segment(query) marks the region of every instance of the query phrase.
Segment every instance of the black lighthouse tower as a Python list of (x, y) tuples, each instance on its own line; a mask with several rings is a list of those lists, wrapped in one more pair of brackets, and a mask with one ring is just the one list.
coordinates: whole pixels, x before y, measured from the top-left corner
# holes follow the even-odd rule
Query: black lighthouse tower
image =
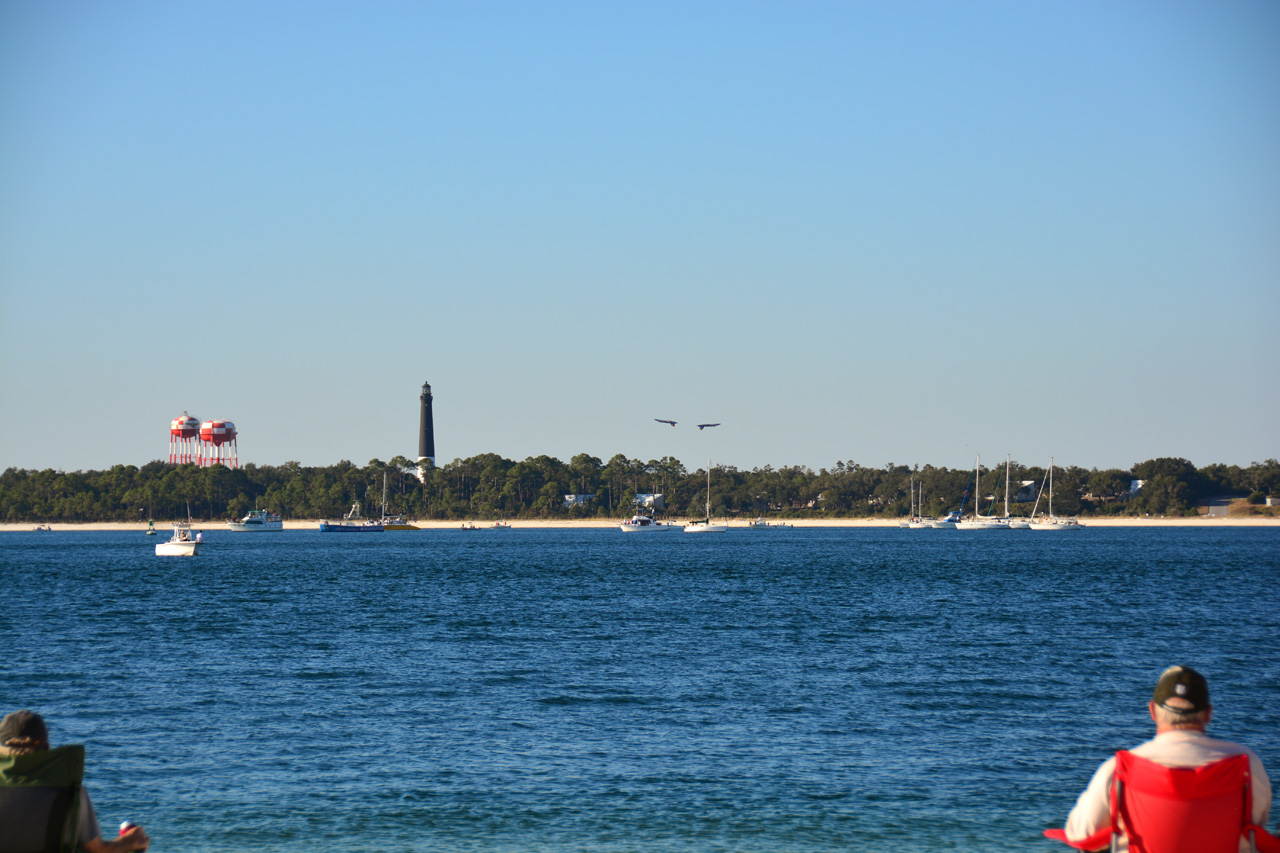
[(435, 455), (432, 404), (433, 398), (430, 383), (424, 382), (420, 399), (421, 403), (418, 463), (421, 469), (428, 460), (433, 468), (435, 464)]

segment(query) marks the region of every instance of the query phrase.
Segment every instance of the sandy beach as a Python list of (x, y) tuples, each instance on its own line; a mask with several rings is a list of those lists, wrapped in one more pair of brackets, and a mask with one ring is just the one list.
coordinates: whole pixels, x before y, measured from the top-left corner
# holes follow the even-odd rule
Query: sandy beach
[[(1280, 527), (1280, 518), (1230, 518), (1202, 516), (1197, 518), (1083, 518), (1080, 523), (1085, 527)], [(770, 522), (806, 528), (897, 528), (898, 519), (796, 519)], [(515, 519), (509, 522), (512, 529), (543, 529), (614, 528), (622, 519), (530, 520)], [(97, 523), (51, 523), (52, 529), (57, 532), (88, 531), (144, 532), (148, 529), (146, 522), (101, 522)], [(454, 521), (413, 521), (422, 530), (461, 529), (465, 523), (474, 523), (479, 529), (489, 528), (494, 521), (477, 519), (472, 522)], [(320, 520), (285, 520), (284, 530), (317, 530)], [(30, 523), (0, 523), (0, 532), (31, 532), (36, 526)], [(203, 530), (226, 529), (226, 521), (197, 521), (192, 522), (193, 528)], [(727, 522), (731, 528), (747, 529), (748, 519)], [(156, 520), (156, 531), (168, 531), (172, 522)], [(410, 534), (414, 531), (387, 531), (392, 534)]]

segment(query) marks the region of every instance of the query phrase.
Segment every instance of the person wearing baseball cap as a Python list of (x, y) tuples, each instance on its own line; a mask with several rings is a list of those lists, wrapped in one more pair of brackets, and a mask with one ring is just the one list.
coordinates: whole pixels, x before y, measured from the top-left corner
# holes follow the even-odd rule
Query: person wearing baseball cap
[[(1148, 712), (1156, 727), (1156, 737), (1129, 750), (1132, 754), (1167, 767), (1196, 768), (1236, 755), (1249, 755), (1253, 810), (1252, 823), (1265, 828), (1268, 819), (1272, 796), (1269, 779), (1257, 755), (1246, 746), (1210, 737), (1205, 733), (1213, 712), (1206, 678), (1190, 666), (1171, 666), (1160, 675), (1148, 705)], [(1100, 766), (1070, 812), (1064, 828), (1068, 841), (1081, 841), (1110, 824), (1108, 793), (1112, 784), (1116, 760), (1114, 755)], [(1127, 850), (1127, 840), (1121, 833), (1118, 850)], [(1248, 840), (1242, 840), (1240, 849), (1246, 853), (1249, 849)]]
[[(0, 723), (0, 758), (12, 758), (64, 751), (70, 749), (78, 750), (78, 763), (72, 782), (78, 782), (83, 762), (83, 747), (64, 747), (51, 752), (46, 724), (39, 714), (29, 710), (19, 710), (6, 715)], [(5, 795), (0, 800), (0, 813), (4, 818), (0, 823), (0, 848), (9, 849), (9, 836), (43, 837), (46, 829), (43, 821), (36, 827), (22, 825), (25, 821), (40, 820), (40, 815), (47, 814), (48, 804), (44, 805), (44, 812), (37, 804), (40, 792), (25, 785), (7, 785), (7, 777), (0, 771), (0, 791)], [(121, 853), (148, 849), (149, 839), (141, 827), (135, 825), (130, 829), (122, 831), (120, 837), (109, 841), (104, 840), (88, 793), (83, 787), (78, 787), (79, 796), (76, 841), (77, 849), (92, 853)], [(1, 771), (16, 761), (10, 761), (0, 766)]]

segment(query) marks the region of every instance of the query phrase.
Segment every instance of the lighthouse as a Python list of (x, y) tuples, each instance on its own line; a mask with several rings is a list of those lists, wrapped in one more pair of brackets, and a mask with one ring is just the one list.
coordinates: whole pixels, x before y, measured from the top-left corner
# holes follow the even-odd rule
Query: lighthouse
[(435, 462), (435, 455), (431, 387), (427, 381), (423, 383), (421, 395), (418, 465), (420, 472), (429, 466), (434, 468)]

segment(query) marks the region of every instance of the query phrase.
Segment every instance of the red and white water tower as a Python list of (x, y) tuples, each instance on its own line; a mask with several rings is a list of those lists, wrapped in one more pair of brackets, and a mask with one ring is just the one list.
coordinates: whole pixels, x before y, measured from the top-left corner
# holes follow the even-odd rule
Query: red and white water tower
[(199, 441), (200, 422), (185, 412), (182, 416), (172, 420), (170, 428), (169, 463), (186, 464), (197, 462), (200, 454)]
[(206, 466), (223, 464), (230, 468), (238, 467), (237, 432), (233, 422), (222, 420), (210, 420), (199, 424), (199, 440), (201, 445), (199, 465)]

